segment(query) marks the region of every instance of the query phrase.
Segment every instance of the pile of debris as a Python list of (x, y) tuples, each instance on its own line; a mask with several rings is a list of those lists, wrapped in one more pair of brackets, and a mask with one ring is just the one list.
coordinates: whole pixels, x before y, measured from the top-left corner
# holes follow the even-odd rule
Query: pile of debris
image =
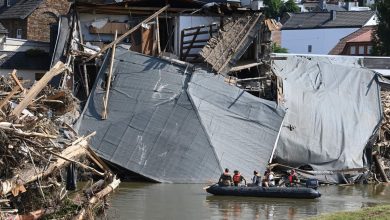
[(375, 151), (373, 153), (374, 160), (375, 164), (374, 168), (376, 172), (380, 174), (380, 177), (383, 182), (390, 182), (390, 124), (390, 91), (382, 90), (381, 93), (381, 98), (383, 109), (383, 118), (379, 133), (379, 137), (374, 147)]
[[(61, 219), (91, 219), (100, 210), (104, 210), (105, 204), (105, 197), (119, 185), (120, 181), (112, 174), (107, 166), (88, 148), (88, 138), (94, 135), (94, 133), (80, 138), (70, 125), (79, 117), (78, 103), (70, 91), (55, 89), (46, 84), (55, 76), (68, 69), (63, 63), (59, 62), (28, 90), (23, 87), (23, 83), (18, 78), (15, 71), (8, 77), (0, 77), (0, 195), (0, 219), (6, 218), (19, 219), (38, 219), (43, 217)], [(69, 193), (77, 188), (77, 179), (85, 180), (90, 179), (89, 183), (84, 186), (85, 190)], [(91, 179), (98, 176), (100, 180), (93, 184)]]

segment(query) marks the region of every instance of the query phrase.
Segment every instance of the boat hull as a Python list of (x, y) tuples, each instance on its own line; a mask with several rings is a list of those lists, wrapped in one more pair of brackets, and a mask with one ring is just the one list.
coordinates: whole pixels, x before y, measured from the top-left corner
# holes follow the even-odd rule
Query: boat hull
[(227, 196), (239, 196), (262, 197), (285, 198), (292, 198), (313, 199), (318, 198), (321, 196), (320, 192), (310, 188), (300, 187), (253, 187), (240, 186), (236, 187), (235, 186), (229, 187), (221, 187), (217, 185), (212, 185), (206, 189), (207, 192), (214, 195)]

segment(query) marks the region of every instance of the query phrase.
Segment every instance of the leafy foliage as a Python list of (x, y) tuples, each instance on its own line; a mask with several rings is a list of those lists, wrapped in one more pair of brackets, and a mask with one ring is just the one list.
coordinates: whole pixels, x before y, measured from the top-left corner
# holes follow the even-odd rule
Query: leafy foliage
[(390, 56), (390, 4), (390, 0), (378, 0), (377, 4), (376, 2), (378, 20), (379, 22), (377, 28), (374, 32), (373, 41), (373, 47), (372, 54), (375, 55)]
[(288, 53), (288, 49), (286, 48), (284, 48), (279, 45), (275, 43), (273, 43), (272, 46), (272, 52), (275, 53)]
[(298, 12), (301, 10), (300, 9), (294, 1), (295, 0), (289, 0), (286, 2), (284, 4), (282, 0), (264, 0), (264, 5), (268, 6), (267, 7), (265, 11), (266, 16), (269, 18), (276, 18), (280, 17), (286, 12)]

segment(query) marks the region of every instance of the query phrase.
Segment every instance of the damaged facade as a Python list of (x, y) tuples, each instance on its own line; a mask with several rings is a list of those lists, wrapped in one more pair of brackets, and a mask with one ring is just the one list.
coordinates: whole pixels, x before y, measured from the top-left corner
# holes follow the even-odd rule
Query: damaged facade
[[(130, 171), (159, 182), (201, 182), (206, 180), (184, 175), (188, 165), (208, 161), (215, 170), (203, 167), (198, 170), (207, 169), (207, 178), (216, 178), (225, 166), (239, 168), (247, 176), (258, 166), (262, 171), (269, 162), (313, 170), (313, 175), (319, 172), (336, 172), (323, 178), (330, 182), (342, 182), (346, 179), (342, 171), (357, 170), (360, 174), (370, 167), (370, 150), (378, 130), (382, 115), (376, 72), (343, 65), (335, 83), (330, 78), (336, 62), (331, 58), (326, 59), (271, 57), (271, 31), (275, 30), (275, 22), (265, 20), (261, 12), (226, 3), (199, 5), (193, 0), (187, 6), (172, 0), (169, 7), (162, 8), (166, 4), (158, 1), (146, 8), (144, 1), (127, 1), (112, 4), (81, 2), (75, 5), (79, 16), (74, 23), (75, 47), (73, 58), (76, 64), (75, 73), (79, 86), (75, 87), (75, 92), (89, 98), (78, 126), (82, 133), (96, 127), (102, 132), (92, 139), (93, 146), (103, 158)], [(272, 129), (271, 133), (262, 130), (260, 137), (273, 136), (264, 145), (260, 139), (255, 145), (246, 142), (252, 138), (239, 135), (242, 129), (231, 130), (234, 134), (229, 142), (234, 144), (238, 152), (245, 152), (241, 158), (249, 164), (236, 161), (232, 158), (236, 151), (230, 151), (220, 145), (223, 135), (218, 138), (217, 130), (230, 127), (234, 124), (224, 124), (228, 119), (217, 120), (223, 111), (227, 111), (239, 118), (254, 122), (252, 111), (244, 110), (232, 113), (231, 108), (239, 103), (249, 109), (253, 107), (252, 101), (242, 99), (248, 92), (257, 98), (253, 102), (274, 102), (277, 106), (271, 107), (278, 112), (284, 109), (286, 113), (278, 113), (278, 118), (266, 113), (272, 120), (257, 123)], [(196, 116), (191, 126), (198, 126), (196, 134), (204, 138), (202, 146), (214, 152), (213, 157), (196, 156), (196, 151), (187, 156), (186, 152), (201, 147), (180, 144), (186, 135), (169, 127), (179, 116), (167, 109), (166, 105), (175, 110), (184, 103), (188, 106), (186, 115)], [(196, 75), (199, 70), (209, 72), (210, 87), (224, 81), (224, 87), (215, 88), (215, 95), (223, 91), (225, 87), (233, 91), (238, 87), (236, 98), (226, 99), (224, 104), (215, 109), (221, 98), (204, 97), (200, 103), (192, 95), (203, 87), (191, 88), (193, 78), (185, 75)], [(115, 54), (101, 56), (117, 43), (122, 45)], [(309, 93), (314, 101), (326, 97), (327, 101), (315, 106), (307, 99)], [(346, 94), (351, 93), (349, 85), (340, 82), (355, 82), (354, 99)], [(329, 113), (328, 106), (344, 106), (337, 112)], [(269, 150), (253, 157), (248, 157), (247, 152), (263, 152), (268, 146)], [(176, 81), (165, 72), (183, 74)], [(260, 107), (255, 114), (265, 114), (269, 108)], [(206, 110), (199, 106), (202, 102), (211, 103)], [(108, 120), (102, 120), (102, 111), (108, 111)], [(103, 61), (97, 66), (93, 60), (98, 57)], [(177, 84), (183, 90), (167, 89)], [(157, 119), (155, 114), (160, 111), (159, 124), (155, 124)], [(152, 124), (137, 124), (141, 120)], [(185, 122), (178, 127), (190, 127)], [(292, 70), (286, 73), (286, 68), (291, 66)], [(116, 32), (120, 39), (114, 41)], [(200, 79), (199, 85), (207, 83)], [(246, 127), (253, 132), (256, 128)], [(213, 73), (221, 76), (212, 77)], [(107, 90), (107, 83), (112, 87)], [(367, 83), (368, 88), (361, 83)]]

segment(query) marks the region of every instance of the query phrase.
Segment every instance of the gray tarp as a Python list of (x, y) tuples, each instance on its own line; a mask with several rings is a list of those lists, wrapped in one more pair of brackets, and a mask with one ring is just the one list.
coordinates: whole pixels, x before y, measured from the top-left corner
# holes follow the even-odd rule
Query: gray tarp
[(370, 139), (375, 135), (382, 117), (380, 94), (380, 90), (375, 72), (370, 70), (335, 64), (332, 60), (324, 63), (322, 59), (288, 56), (286, 60), (275, 60), (272, 67), (275, 73), (283, 79), (284, 105), (287, 109), (276, 153), (277, 160), (294, 166), (310, 165), (316, 170), (338, 170), (350, 168), (361, 168), (365, 166), (365, 157), (364, 152)]
[[(103, 66), (91, 95), (78, 125), (81, 135), (96, 129), (97, 133), (92, 139), (92, 147), (105, 159), (132, 171), (157, 181), (183, 183), (205, 182), (216, 179), (224, 167), (228, 166), (232, 169), (240, 169), (248, 178), (252, 173), (253, 169), (263, 170), (271, 154), (283, 116), (284, 112), (273, 103), (253, 97), (243, 91), (224, 83), (222, 78), (203, 71), (196, 71), (191, 81), (191, 70), (171, 64), (163, 60), (124, 50), (118, 47), (115, 57), (114, 74), (109, 100), (109, 111), (107, 120), (101, 120), (102, 105), (102, 99), (105, 92), (102, 87), (104, 76), (108, 69), (107, 61)], [(190, 80), (191, 82), (187, 92), (187, 87)]]

